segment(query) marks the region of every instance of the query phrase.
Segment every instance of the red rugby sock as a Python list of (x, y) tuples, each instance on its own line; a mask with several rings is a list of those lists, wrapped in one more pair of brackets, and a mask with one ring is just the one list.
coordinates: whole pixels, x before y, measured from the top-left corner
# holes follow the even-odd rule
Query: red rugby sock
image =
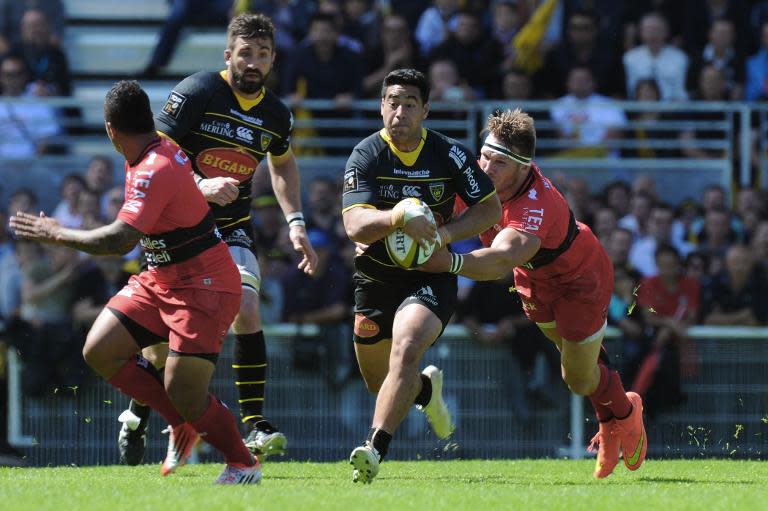
[(149, 361), (137, 354), (128, 360), (108, 381), (111, 385), (121, 392), (134, 399), (149, 406), (158, 412), (172, 427), (176, 427), (184, 421), (172, 404), (161, 381), (159, 373)]
[(601, 363), (597, 363), (600, 370), (600, 381), (597, 388), (589, 397), (594, 407), (599, 421), (603, 422), (615, 418), (625, 418), (630, 414), (632, 406), (626, 395), (620, 376), (616, 371), (607, 367)]
[(209, 397), (209, 406), (200, 418), (191, 424), (200, 435), (202, 439), (224, 454), (226, 463), (237, 463), (246, 466), (252, 465), (252, 457), (242, 439), (234, 417), (227, 407), (212, 394)]

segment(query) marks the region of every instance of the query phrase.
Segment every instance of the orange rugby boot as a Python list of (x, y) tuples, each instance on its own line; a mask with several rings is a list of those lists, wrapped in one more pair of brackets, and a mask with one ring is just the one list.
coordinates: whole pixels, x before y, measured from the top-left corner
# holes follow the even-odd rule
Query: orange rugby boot
[(627, 392), (626, 394), (632, 405), (632, 411), (629, 416), (624, 419), (616, 420), (616, 426), (617, 434), (620, 440), (622, 453), (625, 465), (628, 469), (633, 471), (638, 469), (645, 459), (647, 450), (647, 438), (642, 415), (643, 410), (642, 399), (636, 392)]
[(620, 440), (617, 434), (615, 418), (605, 422), (599, 422), (599, 429), (596, 435), (592, 439), (588, 448), (589, 453), (597, 451), (596, 465), (593, 474), (595, 478), (601, 479), (611, 475), (619, 461)]

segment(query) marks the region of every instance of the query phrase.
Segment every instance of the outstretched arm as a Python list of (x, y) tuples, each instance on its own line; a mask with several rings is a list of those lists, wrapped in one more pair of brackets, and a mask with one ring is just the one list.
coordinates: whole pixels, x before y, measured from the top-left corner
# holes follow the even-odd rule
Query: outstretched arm
[[(506, 276), (515, 266), (521, 266), (529, 261), (537, 252), (541, 245), (541, 240), (536, 236), (510, 228), (506, 228), (497, 235), (490, 247), (478, 249), (463, 255), (463, 263), (457, 274), (476, 280), (496, 280)], [(446, 250), (439, 250), (426, 263), (417, 270), (435, 273), (450, 272), (454, 259), (451, 253)]]
[(54, 219), (45, 216), (42, 212), (37, 216), (21, 212), (17, 212), (10, 220), (9, 225), (19, 237), (38, 242), (62, 245), (92, 254), (99, 255), (126, 254), (140, 241), (142, 233), (121, 220), (116, 220), (111, 224), (91, 230), (85, 230), (64, 228)]

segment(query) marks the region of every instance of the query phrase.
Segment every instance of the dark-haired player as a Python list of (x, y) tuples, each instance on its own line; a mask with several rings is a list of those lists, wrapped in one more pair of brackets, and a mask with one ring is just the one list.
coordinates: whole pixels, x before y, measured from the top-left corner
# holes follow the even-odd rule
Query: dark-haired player
[[(157, 136), (147, 95), (135, 81), (118, 82), (107, 94), (104, 108), (107, 133), (118, 152), (125, 157), (126, 185), (124, 202), (116, 220), (109, 225), (92, 230), (62, 228), (54, 219), (19, 212), (9, 220), (17, 235), (32, 240), (63, 245), (93, 254), (124, 254), (140, 242), (146, 254), (148, 269), (135, 277), (107, 303), (88, 333), (83, 352), (86, 362), (115, 388), (157, 410), (171, 426), (175, 449), (185, 458), (198, 435), (224, 454), (227, 464), (217, 483), (223, 484), (258, 483), (261, 477), (259, 462), (242, 443), (235, 417), (208, 389), (224, 336), (239, 307), (241, 290), (237, 269), (217, 230), (207, 203), (195, 185), (188, 158), (175, 144)], [(164, 387), (156, 369), (139, 354), (141, 348), (167, 340), (170, 346)], [(161, 473), (166, 476), (175, 468), (162, 464)]]
[[(232, 19), (229, 25), (227, 47), (224, 51), (226, 69), (220, 72), (200, 72), (190, 76), (174, 87), (156, 121), (158, 131), (178, 144), (190, 158), (198, 187), (211, 205), (217, 226), (239, 269), (242, 281), (243, 294), (239, 312), (232, 326), (235, 336), (233, 368), (238, 391), (241, 419), (249, 428), (246, 444), (253, 453), (265, 457), (271, 454), (282, 454), (286, 446), (286, 437), (263, 417), (264, 390), (267, 371), (266, 347), (259, 312), (260, 275), (250, 215), (251, 181), (260, 161), (266, 157), (274, 191), (290, 227), (290, 238), (295, 249), (303, 255), (298, 267), (312, 274), (317, 257), (307, 237), (300, 201), (299, 175), (295, 158), (290, 148), (292, 117), (288, 108), (263, 84), (275, 60), (274, 26), (268, 17), (258, 14), (242, 14)], [(148, 409), (133, 401), (129, 409), (119, 417), (124, 422), (118, 441), (122, 461), (131, 464), (140, 463), (143, 456)], [(163, 360), (162, 353), (147, 354), (154, 360)]]
[[(521, 110), (507, 111), (490, 115), (486, 128), (488, 135), (481, 149), (480, 166), (493, 182), (502, 201), (502, 220), (480, 235), (484, 247), (463, 255), (451, 254), (446, 250), (437, 251), (421, 269), (436, 272), (445, 272), (458, 267), (458, 274), (477, 280), (496, 280), (514, 270), (515, 288), (522, 299), (525, 313), (560, 350), (563, 379), (574, 393), (590, 397), (599, 421), (599, 430), (589, 448), (599, 447), (594, 477), (603, 478), (611, 474), (618, 463), (621, 449), (627, 468), (637, 470), (645, 458), (647, 443), (642, 415), (642, 399), (634, 392), (625, 393), (619, 374), (599, 360), (606, 326), (607, 311), (613, 288), (613, 271), (610, 259), (590, 229), (576, 220), (567, 203), (532, 160), (537, 140), (533, 119)], [(457, 214), (464, 206), (458, 203)]]
[[(435, 242), (444, 245), (452, 240), (472, 237), (492, 225), (499, 219), (500, 204), (490, 180), (483, 174), (469, 150), (457, 142), (439, 133), (422, 127), (429, 110), (429, 86), (424, 74), (412, 69), (400, 69), (387, 74), (382, 85), (381, 113), (385, 128), (360, 142), (355, 148), (346, 165), (343, 188), (343, 222), (350, 240), (368, 246), (355, 260), (355, 308), (354, 341), (359, 366), (368, 390), (378, 394), (371, 428), (365, 443), (352, 451), (353, 481), (368, 483), (375, 477), (395, 430), (414, 403), (425, 412), (435, 434), (442, 439), (448, 437), (455, 428), (442, 397), (442, 372), (432, 365), (418, 373), (423, 353), (435, 342), (452, 316), (456, 303), (457, 283), (456, 274), (433, 275), (400, 269), (389, 259), (382, 239), (400, 226), (421, 245)], [(424, 215), (405, 210), (401, 201), (408, 197), (418, 198), (431, 209), (440, 226), (436, 228)], [(471, 206), (459, 220), (451, 217), (456, 196)]]

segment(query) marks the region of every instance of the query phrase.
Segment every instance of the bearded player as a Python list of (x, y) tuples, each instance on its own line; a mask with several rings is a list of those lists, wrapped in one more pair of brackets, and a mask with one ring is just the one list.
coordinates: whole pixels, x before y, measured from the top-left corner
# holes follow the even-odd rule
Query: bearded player
[[(266, 456), (284, 453), (287, 438), (263, 417), (263, 407), (267, 369), (266, 346), (259, 313), (260, 275), (250, 215), (251, 181), (260, 161), (266, 158), (274, 191), (290, 227), (289, 235), (294, 247), (302, 256), (299, 267), (310, 274), (314, 271), (317, 257), (308, 239), (301, 207), (299, 174), (296, 161), (290, 147), (292, 116), (288, 108), (263, 84), (275, 61), (275, 30), (270, 18), (259, 14), (241, 14), (229, 23), (227, 47), (224, 51), (226, 69), (220, 72), (199, 72), (183, 80), (172, 90), (164, 107), (155, 120), (158, 131), (178, 144), (190, 158), (198, 187), (211, 206), (217, 226), (240, 271), (243, 293), (239, 311), (232, 325), (235, 341), (233, 369), (238, 390), (241, 420), (249, 430), (245, 440), (247, 447), (263, 460)], [(118, 440), (121, 462), (133, 465), (142, 462), (146, 440), (145, 433), (149, 409), (132, 400), (130, 407), (119, 417), (123, 424)], [(173, 449), (174, 442), (171, 438), (166, 463), (179, 464), (184, 462)], [(166, 356), (156, 348), (153, 353), (144, 354), (160, 367)]]
[(606, 324), (607, 309), (613, 289), (613, 274), (611, 262), (598, 240), (587, 226), (576, 221), (565, 200), (532, 160), (536, 141), (534, 122), (530, 116), (518, 109), (497, 113), (489, 117), (486, 129), (488, 133), (481, 150), (479, 165), (493, 182), (502, 202), (502, 217), (500, 222), (480, 235), (484, 247), (462, 255), (440, 250), (420, 270), (443, 272), (459, 267), (459, 274), (475, 280), (496, 280), (514, 270), (515, 288), (521, 297), (526, 314), (558, 348), (561, 354), (562, 377), (572, 392), (588, 397), (594, 407), (599, 423), (599, 431), (592, 440), (590, 450), (598, 448), (594, 477), (603, 478), (611, 474), (618, 463), (620, 450), (628, 470), (637, 470), (646, 456), (647, 442), (643, 421), (641, 396), (633, 392), (625, 393), (619, 374), (600, 359)]

